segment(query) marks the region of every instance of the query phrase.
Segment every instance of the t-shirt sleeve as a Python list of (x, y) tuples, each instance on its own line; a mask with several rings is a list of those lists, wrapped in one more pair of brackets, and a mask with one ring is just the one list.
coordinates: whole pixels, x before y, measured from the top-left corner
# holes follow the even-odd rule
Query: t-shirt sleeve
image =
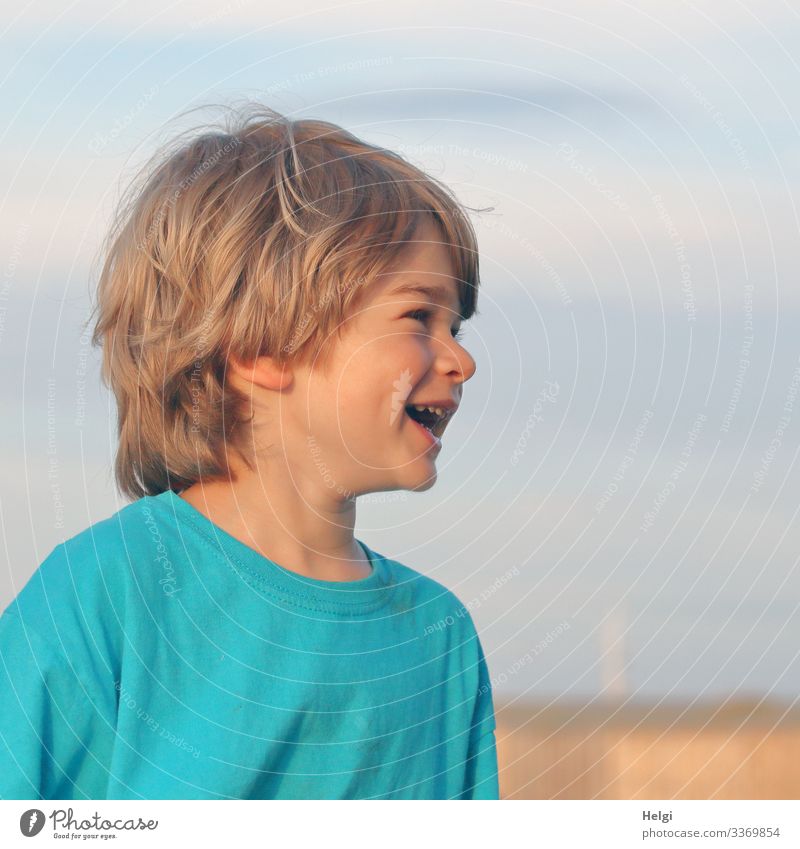
[(99, 717), (67, 658), (34, 630), (30, 622), (22, 619), (12, 605), (0, 618), (0, 799), (67, 799), (100, 798), (107, 774), (97, 756), (105, 747), (108, 738), (98, 723)]
[(495, 733), (493, 729), (477, 740), (471, 748), (470, 759), (467, 770), (467, 777), (465, 790), (461, 798), (475, 800), (499, 800), (499, 787)]
[(476, 632), (479, 659), (478, 664), (478, 689), (470, 736), (470, 742), (466, 767), (465, 784), (461, 799), (499, 799), (499, 785), (495, 734), (496, 724), (490, 678), (482, 646)]

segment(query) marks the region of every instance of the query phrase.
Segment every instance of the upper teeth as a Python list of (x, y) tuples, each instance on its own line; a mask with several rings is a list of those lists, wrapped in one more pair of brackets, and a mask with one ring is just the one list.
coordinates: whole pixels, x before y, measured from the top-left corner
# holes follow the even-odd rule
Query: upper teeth
[(413, 405), (416, 410), (420, 412), (429, 411), (436, 414), (440, 418), (445, 415), (445, 409), (438, 407), (425, 406), (417, 405)]

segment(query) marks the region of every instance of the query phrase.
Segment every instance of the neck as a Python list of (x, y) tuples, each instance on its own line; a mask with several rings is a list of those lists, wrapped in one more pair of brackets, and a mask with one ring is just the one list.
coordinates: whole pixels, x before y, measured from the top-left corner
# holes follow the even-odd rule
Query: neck
[(268, 468), (252, 471), (243, 464), (235, 464), (236, 480), (200, 481), (180, 493), (181, 497), (218, 526), (268, 559), (285, 568), (312, 579), (332, 581), (362, 580), (369, 575), (371, 568), (367, 557), (353, 536), (356, 511), (355, 498), (346, 498), (321, 484), (319, 478), (311, 479), (284, 464), (270, 463)]

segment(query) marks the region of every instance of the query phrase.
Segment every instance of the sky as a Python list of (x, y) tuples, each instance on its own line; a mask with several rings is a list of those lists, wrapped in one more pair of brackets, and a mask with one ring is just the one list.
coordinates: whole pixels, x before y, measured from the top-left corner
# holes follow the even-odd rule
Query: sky
[(393, 148), (450, 185), (472, 213), (481, 248), (479, 315), (466, 324), (464, 341), (479, 365), (439, 454), (439, 483), (427, 492), (362, 498), (356, 534), (374, 549), (441, 581), (472, 607), (499, 699), (796, 699), (800, 677), (796, 637), (800, 613), (797, 455), (800, 448), (800, 288), (796, 283), (800, 16), (784, 2), (735, 3), (489, 2), (477, 8), (454, 3), (226, 3), (29, 4), (8, 19), (0, 37), (0, 82), (5, 120), (0, 128), (0, 341), (3, 465), (0, 500), (4, 547), (0, 601), (4, 607), (55, 545), (123, 506), (112, 479), (115, 413), (81, 324), (88, 318), (100, 244), (121, 187), (159, 142), (214, 111), (179, 117), (188, 108), (252, 97), (293, 116), (331, 119), (368, 141)]

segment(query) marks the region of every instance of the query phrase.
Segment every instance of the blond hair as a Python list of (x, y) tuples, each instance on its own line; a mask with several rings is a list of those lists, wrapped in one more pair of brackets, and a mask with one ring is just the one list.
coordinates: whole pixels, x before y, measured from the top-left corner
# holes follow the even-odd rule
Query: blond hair
[(246, 363), (264, 355), (283, 361), (323, 356), (364, 287), (391, 265), (427, 215), (439, 224), (454, 263), (462, 320), (475, 314), (479, 271), (476, 237), (466, 213), (447, 187), (395, 153), (367, 143), (334, 124), (319, 120), (292, 120), (258, 103), (240, 108), (227, 107), (226, 121), (186, 140), (181, 136), (160, 150), (146, 163), (121, 199), (103, 248), (92, 341), (103, 348), (102, 377), (117, 399), (119, 441), (114, 471), (120, 491), (133, 498), (186, 488), (202, 478), (231, 477), (225, 451), (233, 447), (250, 466), (243, 438), (246, 400), (224, 380), (229, 356)]

